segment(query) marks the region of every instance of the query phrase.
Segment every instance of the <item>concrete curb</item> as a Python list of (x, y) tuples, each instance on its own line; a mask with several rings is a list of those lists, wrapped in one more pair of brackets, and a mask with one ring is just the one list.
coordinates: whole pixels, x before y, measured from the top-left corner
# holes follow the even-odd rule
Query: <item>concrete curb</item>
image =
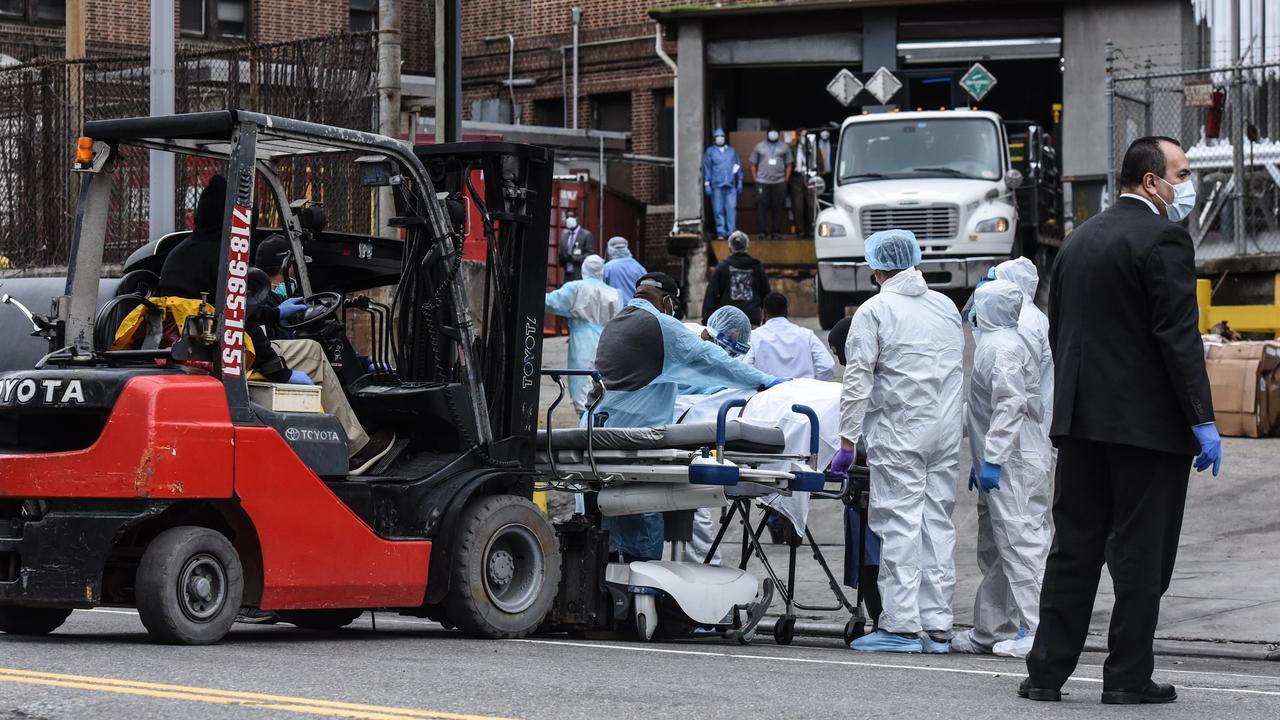
[[(1259, 661), (1280, 661), (1280, 649), (1268, 644), (1253, 644), (1218, 641), (1168, 640), (1157, 639), (1154, 643), (1155, 653), (1160, 656), (1208, 658)], [(796, 636), (823, 637), (843, 639), (845, 626), (841, 624), (798, 618), (795, 625)], [(1106, 637), (1091, 636), (1086, 641), (1085, 652), (1107, 653)], [(757, 637), (761, 639), (771, 639), (777, 617), (768, 617), (763, 619), (757, 629)]]

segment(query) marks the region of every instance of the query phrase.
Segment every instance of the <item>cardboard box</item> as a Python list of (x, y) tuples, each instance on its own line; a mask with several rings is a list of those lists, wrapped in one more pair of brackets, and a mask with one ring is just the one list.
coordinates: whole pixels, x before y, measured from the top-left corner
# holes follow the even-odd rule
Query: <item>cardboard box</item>
[(1237, 342), (1209, 348), (1206, 357), (1206, 368), (1210, 381), (1216, 422), (1221, 435), (1241, 437), (1260, 437), (1280, 432), (1280, 341)]
[(766, 131), (735, 131), (728, 133), (727, 141), (737, 152), (742, 162), (745, 186), (755, 184), (755, 179), (750, 160), (751, 154), (757, 144), (766, 139)]

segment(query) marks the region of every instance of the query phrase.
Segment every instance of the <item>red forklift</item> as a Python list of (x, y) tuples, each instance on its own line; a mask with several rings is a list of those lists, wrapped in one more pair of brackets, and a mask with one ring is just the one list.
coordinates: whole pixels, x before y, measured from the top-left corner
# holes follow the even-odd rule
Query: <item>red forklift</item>
[[(388, 137), (244, 111), (225, 111), (87, 122), (75, 156), (80, 185), (65, 291), (46, 314), (27, 316), (51, 350), (31, 369), (0, 373), (0, 632), (37, 636), (57, 629), (76, 608), (135, 607), (148, 632), (159, 642), (195, 645), (219, 642), (244, 607), (270, 611), (300, 628), (345, 627), (368, 608), (430, 618), (480, 637), (520, 637), (535, 630), (551, 610), (560, 584), (561, 560), (556, 532), (531, 501), (553, 155), (544, 148), (506, 143), (440, 145), (424, 153)], [(183, 239), (181, 232), (150, 243), (132, 255), (114, 297), (99, 307), (98, 294), (111, 200), (122, 153), (131, 148), (163, 151), (221, 163), (228, 183), (221, 233), (222, 268), (215, 295), (177, 328), (153, 290), (164, 256)], [(292, 250), (288, 264), (308, 307), (291, 331), (322, 344), (362, 425), (396, 433), (392, 449), (366, 475), (348, 476), (346, 436), (333, 415), (272, 408), (251, 398), (244, 326), (271, 288), (251, 263), (257, 243), (273, 231), (286, 234)], [(322, 207), (286, 196), (280, 165), (313, 157), (347, 158), (369, 192), (390, 188), (402, 241), (327, 230)], [(480, 207), (489, 249), (478, 301), (472, 301), (461, 265), (467, 203)], [(146, 318), (140, 341), (121, 348), (115, 330), (131, 312)], [(281, 228), (257, 228), (255, 209), (273, 205)], [(350, 332), (366, 327), (370, 363), (358, 357)], [(391, 303), (378, 303), (367, 291), (392, 284)], [(467, 182), (476, 168), (485, 174), (483, 193)]]

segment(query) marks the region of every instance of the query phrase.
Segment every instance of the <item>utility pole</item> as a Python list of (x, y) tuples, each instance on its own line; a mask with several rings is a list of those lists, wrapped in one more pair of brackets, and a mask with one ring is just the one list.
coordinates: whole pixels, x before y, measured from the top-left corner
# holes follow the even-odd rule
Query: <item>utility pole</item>
[[(151, 0), (150, 89), (150, 111), (153, 116), (175, 114), (174, 88), (175, 80), (175, 4), (170, 0)], [(150, 232), (153, 239), (174, 231), (176, 223), (176, 187), (175, 155), (152, 149), (149, 168)]]
[(1240, 0), (1234, 0), (1231, 7), (1231, 47), (1233, 62), (1231, 77), (1231, 136), (1234, 185), (1233, 204), (1233, 237), (1236, 253), (1242, 256), (1246, 251), (1245, 235), (1246, 231), (1245, 203), (1246, 184), (1243, 147), (1244, 133), (1244, 102), (1241, 70), (1240, 13)]
[[(393, 138), (399, 138), (401, 133), (401, 26), (399, 0), (379, 0), (377, 45), (378, 61), (378, 94), (379, 100), (378, 133)], [(398, 229), (389, 226), (387, 222), (395, 213), (393, 188), (384, 187), (379, 189), (378, 200), (378, 220), (379, 234), (384, 237), (399, 238)], [(414, 143), (416, 128), (410, 127), (409, 132), (409, 142)]]
[[(83, 60), (86, 55), (86, 13), (85, 0), (66, 0), (65, 10), (66, 16), (66, 59), (73, 61)], [(76, 62), (68, 64), (68, 88), (69, 122), (72, 132), (77, 136), (81, 133), (83, 125), (83, 64)]]
[(574, 5), (571, 9), (572, 43), (572, 121), (571, 126), (575, 131), (578, 127), (579, 103), (579, 31), (581, 22), (582, 12), (580, 7)]
[(462, 113), (461, 80), (461, 0), (435, 0), (435, 32), (436, 36), (435, 51), (436, 142), (456, 142), (462, 139), (461, 123)]

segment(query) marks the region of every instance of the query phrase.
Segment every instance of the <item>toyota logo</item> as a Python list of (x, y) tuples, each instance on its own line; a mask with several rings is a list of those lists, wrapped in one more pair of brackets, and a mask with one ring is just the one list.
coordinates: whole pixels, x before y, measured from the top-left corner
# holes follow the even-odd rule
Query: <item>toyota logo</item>
[(287, 440), (292, 442), (300, 439), (301, 435), (300, 431), (296, 428), (292, 427), (286, 428), (285, 436)]

